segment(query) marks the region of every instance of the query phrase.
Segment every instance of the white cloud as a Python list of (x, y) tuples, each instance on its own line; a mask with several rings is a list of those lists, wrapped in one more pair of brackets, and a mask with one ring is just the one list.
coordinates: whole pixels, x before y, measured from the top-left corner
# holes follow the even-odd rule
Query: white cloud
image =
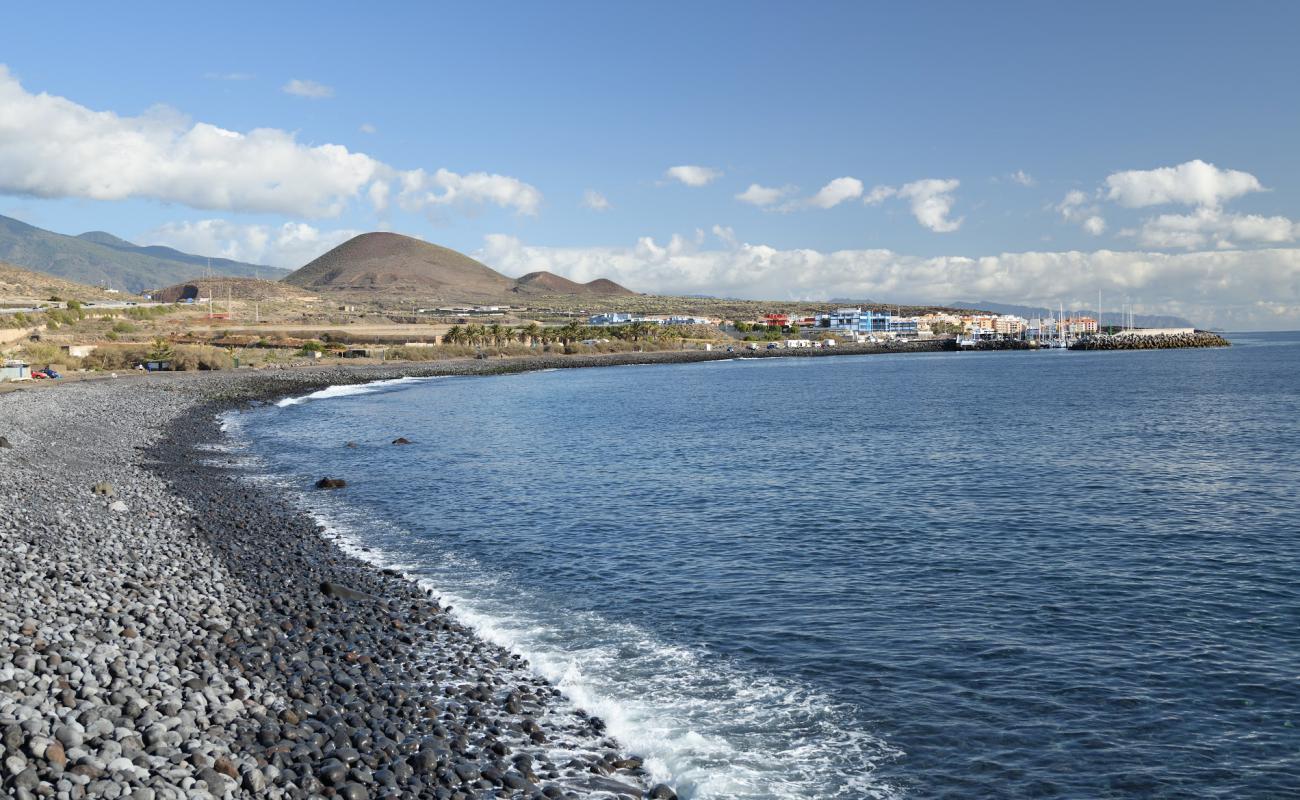
[(1263, 191), (1263, 187), (1255, 176), (1247, 172), (1220, 169), (1212, 164), (1197, 159), (1172, 167), (1165, 167), (1149, 170), (1132, 170), (1113, 173), (1106, 178), (1107, 198), (1124, 206), (1133, 208), (1167, 204), (1178, 204), (1207, 207), (1219, 207), (1223, 201), (1253, 192)]
[(897, 195), (898, 190), (893, 187), (884, 185), (876, 185), (863, 199), (864, 203), (868, 205), (877, 205), (888, 199)]
[(1037, 181), (1029, 174), (1023, 170), (1018, 170), (1008, 176), (1011, 181), (1025, 187), (1033, 187), (1037, 185)]
[(1107, 226), (1104, 219), (1100, 214), (1099, 206), (1091, 202), (1087, 194), (1079, 190), (1070, 190), (1059, 204), (1054, 207), (1066, 221), (1080, 224), (1085, 231), (1094, 236), (1100, 235), (1105, 231)]
[(535, 187), (508, 176), (479, 172), (462, 175), (445, 169), (440, 169), (430, 175), (421, 169), (401, 173), (402, 190), (399, 200), (405, 210), (416, 210), (465, 202), (478, 204), (489, 203), (505, 208), (512, 208), (524, 215), (536, 215), (542, 201), (542, 195)]
[(334, 91), (332, 87), (314, 81), (301, 79), (292, 79), (282, 87), (282, 91), (288, 94), (311, 99), (321, 99), (333, 97)]
[(964, 220), (964, 216), (953, 220), (949, 216), (955, 201), (953, 193), (961, 184), (958, 179), (925, 179), (908, 183), (896, 188), (879, 184), (864, 196), (863, 202), (868, 205), (878, 205), (891, 198), (907, 199), (912, 214), (922, 226), (939, 233), (955, 232)]
[(391, 188), (390, 184), (385, 181), (376, 181), (371, 183), (367, 191), (367, 194), (372, 206), (376, 212), (382, 212), (386, 211), (388, 207)]
[(191, 120), (172, 110), (158, 107), (136, 118), (92, 110), (61, 97), (30, 93), (0, 64), (0, 192), (50, 198), (69, 197), (103, 200), (146, 198), (203, 209), (280, 213), (300, 217), (336, 216), (365, 191), (375, 198), (371, 186), (375, 181), (429, 182), (442, 192), (428, 203), (485, 202), (511, 207), (522, 213), (534, 213), (541, 203), (541, 192), (515, 178), (479, 172), (463, 176), (443, 169), (428, 177), (423, 170), (402, 171), (340, 145), (304, 145), (288, 131), (264, 128), (242, 133)]
[(1220, 248), (1230, 248), (1241, 242), (1275, 244), (1292, 242), (1300, 237), (1300, 224), (1282, 216), (1246, 215), (1227, 213), (1215, 208), (1201, 208), (1190, 214), (1164, 214), (1145, 220), (1137, 234), (1140, 244), (1145, 247), (1194, 249), (1211, 244)]
[(745, 203), (761, 207), (769, 206), (777, 202), (788, 193), (792, 191), (792, 187), (766, 187), (753, 182), (745, 191), (735, 195), (736, 199)]
[(965, 218), (950, 219), (949, 215), (955, 200), (953, 193), (961, 183), (955, 179), (927, 179), (906, 184), (899, 188), (897, 193), (899, 197), (910, 200), (912, 213), (921, 225), (933, 231), (943, 233), (957, 231)]
[(586, 208), (599, 212), (604, 211), (610, 208), (610, 202), (603, 194), (593, 189), (587, 189), (584, 193), (581, 205)]
[(672, 166), (665, 171), (665, 176), (691, 187), (701, 187), (710, 183), (723, 175), (722, 171), (710, 167), (691, 165)]
[(478, 257), (509, 275), (545, 269), (581, 282), (605, 276), (640, 291), (680, 294), (705, 293), (758, 299), (856, 297), (892, 302), (943, 302), (982, 299), (1055, 306), (1058, 301), (1080, 305), (1095, 301), (1098, 288), (1108, 296), (1129, 295), (1142, 313), (1171, 313), (1188, 317), (1198, 324), (1242, 327), (1300, 328), (1300, 249), (1206, 251), (1182, 254), (1110, 251), (1026, 252), (977, 257), (915, 257), (882, 250), (819, 251), (810, 249), (780, 250), (765, 245), (733, 244), (720, 235), (726, 249), (704, 250), (685, 237), (673, 236), (663, 245), (646, 236), (630, 247), (563, 248), (530, 246), (509, 235), (490, 235)]
[(807, 204), (819, 208), (828, 209), (848, 200), (856, 199), (863, 194), (863, 183), (858, 179), (851, 177), (840, 177), (830, 181), (814, 195), (806, 201)]
[(362, 231), (343, 229), (323, 231), (304, 223), (286, 223), (279, 226), (235, 223), (220, 219), (167, 223), (135, 238), (145, 244), (160, 244), (195, 254), (296, 269)]
[(370, 123), (362, 123), (359, 127), (359, 131), (363, 133), (370, 134), (375, 134), (378, 130), (376, 126)]

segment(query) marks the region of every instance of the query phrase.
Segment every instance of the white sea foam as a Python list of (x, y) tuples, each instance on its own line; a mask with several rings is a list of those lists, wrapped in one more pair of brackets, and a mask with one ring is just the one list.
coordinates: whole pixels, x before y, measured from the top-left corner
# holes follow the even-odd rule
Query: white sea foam
[(410, 384), (426, 382), (440, 376), (429, 377), (404, 377), (361, 384), (335, 385), (302, 396), (285, 398), (274, 403), (278, 407), (285, 407), (297, 405), (311, 401), (374, 393)]
[[(378, 566), (399, 570), (454, 607), (453, 614), (487, 640), (526, 657), (535, 671), (561, 689), (574, 705), (604, 718), (610, 734), (643, 759), (653, 780), (671, 783), (684, 800), (860, 800), (897, 797), (897, 790), (873, 776), (877, 766), (898, 757), (901, 753), (859, 726), (854, 710), (795, 680), (757, 673), (702, 649), (672, 644), (636, 625), (614, 621), (592, 612), (577, 613), (550, 605), (509, 579), (470, 559), (411, 548), (411, 534), (337, 498), (291, 492), (305, 510), (312, 514), (343, 550)], [(290, 490), (294, 484), (280, 476), (254, 472), (247, 477)], [(245, 423), (231, 415), (227, 429), (238, 439)]]
[(443, 554), (430, 560), (401, 546), (410, 536), (360, 511), (331, 503), (325, 508), (300, 495), (310, 511), (345, 551), (379, 566), (399, 570), (453, 606), (453, 614), (485, 639), (526, 657), (535, 671), (561, 689), (574, 705), (604, 718), (610, 732), (632, 752), (642, 756), (653, 780), (670, 782), (684, 800), (785, 800), (894, 798), (898, 792), (872, 775), (876, 766), (901, 754), (878, 738), (854, 726), (851, 711), (814, 689), (790, 680), (750, 672), (707, 652), (667, 643), (635, 625), (611, 621), (598, 614), (550, 608), (472, 560)]

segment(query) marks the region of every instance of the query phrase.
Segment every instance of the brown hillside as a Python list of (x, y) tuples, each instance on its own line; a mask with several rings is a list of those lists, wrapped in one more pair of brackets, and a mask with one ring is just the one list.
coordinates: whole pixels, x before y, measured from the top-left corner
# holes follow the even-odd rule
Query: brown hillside
[(610, 296), (632, 296), (638, 293), (608, 279), (600, 278), (591, 281), (583, 285), (587, 292), (595, 295)]
[(517, 279), (513, 291), (520, 294), (559, 296), (629, 296), (635, 293), (607, 279), (599, 279), (583, 284), (546, 271), (538, 271), (523, 276)]
[(196, 279), (150, 292), (153, 299), (163, 302), (172, 303), (203, 297), (211, 297), (215, 300), (232, 299), (236, 300), (263, 301), (284, 299), (289, 300), (313, 300), (315, 295), (279, 281), (261, 280), (253, 278), (233, 278), (217, 277)]
[(286, 283), (317, 292), (362, 292), (389, 295), (397, 294), (450, 301), (496, 300), (508, 296), (514, 284), (510, 279), (479, 262), (458, 252), (399, 234), (377, 232), (359, 235), (326, 253), (283, 279)]
[(42, 273), (21, 268), (5, 262), (0, 262), (0, 300), (10, 305), (36, 301), (48, 301), (52, 296), (65, 300), (94, 301), (134, 297), (126, 294), (111, 294), (100, 288), (67, 280)]
[(585, 289), (583, 285), (558, 275), (545, 271), (539, 271), (527, 274), (517, 279), (513, 291), (517, 293), (540, 295), (572, 295), (585, 294)]

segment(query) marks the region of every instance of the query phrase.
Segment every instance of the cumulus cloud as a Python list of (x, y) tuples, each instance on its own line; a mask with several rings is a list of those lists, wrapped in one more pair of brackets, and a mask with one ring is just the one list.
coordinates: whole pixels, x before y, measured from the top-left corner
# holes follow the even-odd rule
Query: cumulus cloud
[(136, 238), (143, 243), (165, 245), (190, 253), (295, 269), (362, 232), (350, 229), (321, 230), (304, 223), (292, 222), (281, 225), (240, 224), (221, 219), (202, 220), (167, 223)]
[(722, 171), (710, 167), (691, 165), (681, 165), (671, 167), (665, 171), (665, 176), (691, 187), (701, 187), (710, 183), (723, 175)]
[(898, 189), (897, 195), (910, 201), (912, 213), (921, 225), (933, 231), (943, 233), (957, 231), (965, 218), (949, 219), (955, 199), (952, 193), (959, 187), (960, 183), (957, 179), (927, 179), (906, 184)]
[(746, 190), (735, 195), (736, 200), (752, 205), (762, 207), (770, 206), (780, 200), (791, 191), (791, 187), (766, 187), (753, 182)]
[(1017, 170), (1008, 176), (1011, 181), (1025, 187), (1033, 187), (1037, 185), (1037, 181), (1029, 174), (1023, 170)]
[[(944, 302), (976, 298), (1040, 305), (1095, 303), (1098, 289), (1111, 296), (1129, 295), (1141, 313), (1176, 313), (1206, 326), (1287, 328), (1300, 327), (1300, 249), (1206, 251), (1180, 254), (1112, 250), (1005, 253), (981, 257), (916, 257), (881, 249), (826, 251), (807, 249), (779, 250), (769, 246), (735, 242), (720, 235), (724, 249), (703, 249), (694, 239), (675, 235), (662, 244), (647, 236), (628, 247), (567, 248), (530, 246), (509, 235), (489, 235), (477, 257), (510, 275), (545, 269), (581, 282), (605, 276), (640, 291), (679, 294), (705, 293), (756, 299), (858, 297), (897, 302)], [(1269, 306), (1260, 306), (1260, 297), (1269, 298)]]
[(897, 189), (884, 185), (877, 185), (863, 198), (863, 202), (868, 205), (877, 205), (888, 199), (897, 195)]
[(509, 176), (479, 172), (462, 175), (445, 169), (440, 169), (431, 174), (421, 170), (406, 171), (400, 175), (402, 189), (399, 200), (405, 210), (417, 210), (465, 202), (480, 204), (493, 204), (505, 208), (512, 208), (524, 215), (536, 215), (543, 197), (535, 187)]
[(423, 170), (402, 171), (338, 144), (306, 145), (284, 130), (262, 128), (242, 133), (191, 120), (170, 109), (156, 108), (135, 118), (89, 109), (62, 97), (30, 93), (0, 64), (0, 192), (50, 198), (73, 197), (100, 200), (146, 198), (203, 209), (279, 213), (301, 217), (336, 216), (364, 192), (373, 199), (378, 194), (370, 188), (377, 181), (422, 184), (426, 181), (439, 192), (427, 203), (484, 202), (507, 206), (524, 214), (535, 213), (542, 199), (539, 190), (514, 178), (480, 172), (462, 176), (444, 169), (429, 177)]
[(1106, 222), (1100, 214), (1100, 209), (1098, 205), (1092, 202), (1088, 195), (1079, 190), (1070, 190), (1055, 208), (1066, 221), (1080, 224), (1085, 231), (1095, 236), (1102, 234), (1107, 228)]
[(325, 99), (333, 96), (334, 92), (332, 87), (311, 80), (297, 79), (292, 79), (281, 88), (283, 92), (291, 95), (313, 99)]
[(808, 205), (819, 208), (828, 209), (848, 200), (855, 199), (862, 196), (864, 187), (861, 181), (852, 177), (840, 177), (830, 181), (815, 194), (806, 201)]
[(1227, 213), (1215, 208), (1201, 208), (1191, 214), (1164, 214), (1145, 220), (1136, 234), (1141, 245), (1147, 247), (1195, 249), (1210, 244), (1222, 248), (1232, 247), (1241, 242), (1273, 244), (1293, 242), (1300, 236), (1300, 224), (1282, 216), (1247, 215)]
[(1263, 186), (1254, 175), (1242, 171), (1221, 169), (1212, 164), (1197, 159), (1172, 167), (1164, 167), (1148, 170), (1132, 170), (1113, 173), (1106, 178), (1107, 199), (1132, 208), (1169, 204), (1177, 204), (1217, 208), (1225, 201), (1248, 193), (1263, 191)]
[[(955, 202), (954, 191), (961, 185), (958, 179), (924, 179), (896, 187), (877, 185), (862, 198), (866, 205), (878, 205), (891, 198), (899, 198), (909, 202), (911, 213), (921, 225), (935, 232), (944, 233), (957, 231), (965, 218), (951, 219), (949, 215)], [(862, 195), (860, 183), (858, 195)]]
[(584, 207), (598, 212), (607, 210), (610, 206), (609, 200), (601, 193), (593, 189), (585, 190), (581, 204)]

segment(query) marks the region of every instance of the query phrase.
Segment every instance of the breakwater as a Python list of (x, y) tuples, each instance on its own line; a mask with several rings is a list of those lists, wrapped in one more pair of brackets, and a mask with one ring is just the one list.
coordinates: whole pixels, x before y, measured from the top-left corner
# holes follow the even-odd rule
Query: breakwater
[(1192, 332), (1166, 333), (1151, 335), (1138, 333), (1123, 333), (1111, 335), (1099, 335), (1086, 337), (1070, 345), (1070, 350), (1143, 350), (1189, 348), (1224, 347), (1230, 346), (1230, 342), (1221, 336), (1208, 331), (1197, 330)]

